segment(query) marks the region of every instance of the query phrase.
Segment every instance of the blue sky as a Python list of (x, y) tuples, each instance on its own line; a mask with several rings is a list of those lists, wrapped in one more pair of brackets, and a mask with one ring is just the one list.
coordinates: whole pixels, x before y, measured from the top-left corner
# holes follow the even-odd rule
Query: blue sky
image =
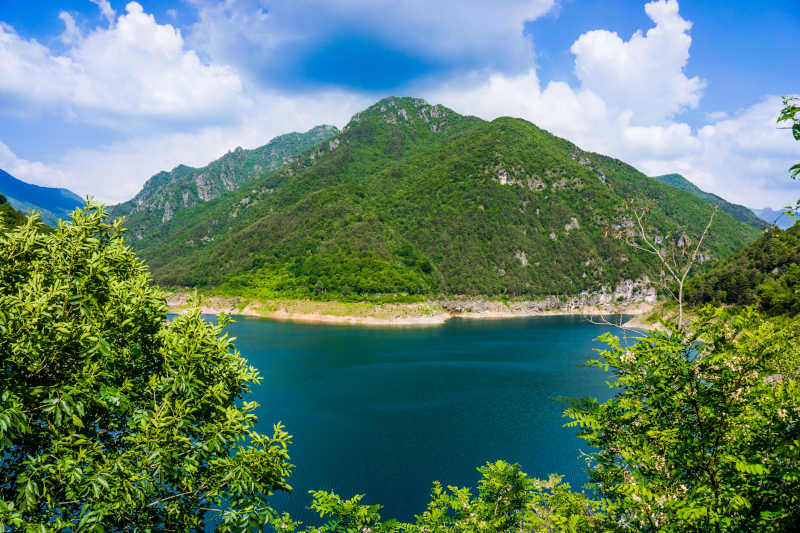
[(32, 183), (62, 186), (113, 203), (131, 198), (150, 175), (181, 163), (202, 165), (237, 146), (255, 147), (279, 134), (328, 122), (342, 127), (352, 114), (389, 93), (415, 95), (488, 120), (506, 114), (525, 118), (586, 148), (619, 157), (650, 174), (680, 172), (707, 190), (748, 205), (779, 207), (800, 195), (800, 187), (788, 179), (787, 167), (800, 158), (800, 145), (774, 126), (781, 94), (800, 92), (800, 74), (795, 67), (800, 11), (797, 1), (747, 2), (724, 1), (498, 0), (430, 0), (200, 0), (123, 2), (115, 0), (44, 0), (0, 3), (0, 167)]

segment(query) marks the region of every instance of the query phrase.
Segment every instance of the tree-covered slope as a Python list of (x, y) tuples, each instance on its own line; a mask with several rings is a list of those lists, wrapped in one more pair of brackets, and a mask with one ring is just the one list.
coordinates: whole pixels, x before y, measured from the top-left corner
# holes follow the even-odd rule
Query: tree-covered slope
[(250, 150), (239, 148), (226, 154), (201, 169), (180, 165), (169, 172), (160, 172), (149, 179), (139, 193), (132, 200), (109, 208), (113, 217), (126, 216), (126, 225), (137, 240), (148, 237), (155, 228), (168, 221), (182, 210), (211, 200), (222, 194), (233, 190), (260, 175), (275, 169), (309, 148), (334, 136), (339, 131), (333, 126), (321, 125), (303, 133), (290, 133), (274, 138), (266, 145)]
[(25, 221), (25, 215), (21, 212), (13, 208), (4, 196), (0, 193), (0, 227), (13, 227), (22, 223)]
[(692, 280), (687, 288), (687, 301), (697, 304), (705, 303), (746, 305), (758, 304), (766, 311), (776, 314), (788, 313), (793, 314), (800, 312), (800, 226), (796, 225), (786, 230), (772, 228), (750, 245), (734, 254), (705, 274)]
[[(664, 239), (679, 238), (681, 232), (700, 233), (713, 207), (692, 195), (652, 180), (621, 161), (587, 152), (523, 120), (507, 118), (487, 122), (412, 98), (387, 98), (355, 116), (340, 134), (308, 151), (294, 161), (237, 190), (178, 214), (163, 224), (147, 239), (132, 241), (162, 284), (219, 287), (227, 291), (300, 296), (382, 293), (522, 295), (573, 294), (641, 276), (652, 270), (651, 258), (635, 254), (624, 242), (625, 233), (632, 231), (632, 223), (625, 209), (626, 201), (649, 204), (648, 230)], [(722, 212), (715, 221), (704, 257), (723, 258), (757, 237), (759, 231)]]
[(669, 174), (653, 177), (657, 181), (688, 192), (708, 202), (719, 206), (722, 211), (729, 214), (738, 220), (763, 231), (768, 225), (762, 218), (758, 216), (750, 209), (744, 206), (730, 203), (717, 195), (703, 191), (684, 177), (679, 174)]
[(51, 226), (55, 226), (58, 220), (68, 218), (69, 214), (76, 208), (84, 205), (83, 200), (74, 193), (66, 189), (37, 186), (20, 180), (0, 169), (0, 194), (4, 195), (9, 204), (15, 209), (25, 212), (38, 211), (43, 222)]

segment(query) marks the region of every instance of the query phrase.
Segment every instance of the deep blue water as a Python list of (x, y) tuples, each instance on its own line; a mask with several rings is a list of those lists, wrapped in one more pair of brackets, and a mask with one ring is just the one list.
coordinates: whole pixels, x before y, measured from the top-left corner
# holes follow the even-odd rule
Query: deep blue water
[(290, 480), (295, 492), (272, 500), (277, 508), (305, 521), (313, 516), (305, 509), (310, 503), (309, 489), (333, 490), (345, 497), (364, 492), (366, 504), (383, 504), (382, 516), (408, 520), (424, 510), (434, 479), (446, 485), (475, 486), (480, 475), (475, 468), (498, 458), (519, 463), (530, 476), (541, 477), (560, 472), (576, 488), (587, 482), (580, 451), (587, 449), (574, 430), (563, 427), (561, 396), (610, 396), (605, 374), (598, 369), (579, 367), (604, 345), (594, 339), (607, 330), (575, 316), (497, 320), (449, 320), (444, 326), (421, 328), (377, 328), (300, 324), (239, 317), (228, 329), (242, 355), (259, 369), (264, 379), (251, 396), (259, 402), (259, 431), (269, 433), (274, 422), (282, 421), (294, 438), (289, 452), (296, 467)]

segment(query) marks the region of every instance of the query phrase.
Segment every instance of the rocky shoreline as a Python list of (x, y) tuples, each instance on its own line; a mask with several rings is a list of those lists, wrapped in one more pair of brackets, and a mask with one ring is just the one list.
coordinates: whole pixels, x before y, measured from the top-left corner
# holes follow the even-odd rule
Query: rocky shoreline
[[(656, 291), (646, 278), (641, 280), (625, 280), (612, 290), (606, 286), (599, 291), (586, 291), (576, 296), (563, 297), (551, 296), (538, 300), (515, 300), (501, 301), (478, 297), (450, 297), (443, 299), (431, 299), (426, 302), (403, 304), (386, 304), (327, 302), (304, 300), (282, 300), (260, 301), (236, 297), (205, 296), (201, 298), (199, 306), (203, 313), (252, 316), (280, 320), (314, 323), (362, 325), (373, 326), (413, 326), (440, 325), (452, 318), (489, 319), (569, 315), (596, 316), (642, 315), (651, 311), (656, 301)], [(175, 293), (168, 298), (167, 303), (171, 312), (180, 313), (190, 308), (188, 293)], [(646, 322), (634, 319), (636, 327), (646, 327)]]

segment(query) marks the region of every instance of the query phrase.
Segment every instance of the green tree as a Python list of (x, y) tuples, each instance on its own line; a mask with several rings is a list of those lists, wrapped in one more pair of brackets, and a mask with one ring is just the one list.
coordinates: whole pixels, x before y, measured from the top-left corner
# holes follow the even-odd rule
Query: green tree
[[(395, 532), (418, 533), (470, 533), (591, 531), (603, 516), (597, 512), (598, 504), (589, 500), (582, 494), (573, 492), (560, 476), (552, 476), (547, 480), (529, 478), (517, 465), (498, 460), (477, 469), (483, 475), (479, 481), (477, 493), (473, 495), (470, 488), (444, 487), (438, 482), (434, 484), (427, 509), (415, 518), (414, 523), (399, 523), (394, 520), (383, 522), (379, 514), (380, 506), (361, 504), (362, 494), (347, 500), (326, 491), (312, 491), (313, 501), (311, 508), (327, 521), (324, 525), (303, 530), (309, 533), (391, 533)], [(297, 524), (290, 524), (288, 529), (292, 531)]]
[[(800, 142), (800, 97), (796, 96), (784, 96), (782, 100), (784, 106), (779, 115), (777, 122), (780, 124), (789, 122), (786, 128), (791, 129), (794, 139)], [(796, 178), (800, 173), (800, 163), (791, 166), (790, 170), (792, 178)]]
[(271, 491), (289, 489), (286, 481), (291, 468), (287, 451), (290, 436), (277, 424), (271, 437), (254, 432), (256, 403), (241, 400), (261, 378), (233, 348), (232, 340), (221, 334), (225, 316), (215, 326), (205, 322), (197, 310), (167, 322), (164, 295), (153, 286), (146, 267), (123, 242), (120, 222), (106, 225), (107, 211), (91, 203), (52, 232), (45, 232), (34, 218), (11, 230), (0, 220), (0, 529), (95, 531), (135, 530), (140, 531), (201, 530), (213, 522), (219, 530), (259, 529), (277, 516), (267, 503)]
[(765, 321), (751, 309), (736, 316), (723, 309), (704, 309), (690, 333), (683, 334), (674, 324), (667, 333), (656, 332), (629, 347), (607, 334), (609, 348), (591, 365), (612, 369), (617, 395), (603, 404), (594, 399), (575, 400), (566, 413), (581, 430), (580, 436), (598, 451), (591, 454), (590, 476), (612, 524), (638, 531), (791, 531), (800, 521), (800, 352), (800, 322), (779, 320)]
[[(777, 119), (777, 124), (788, 124), (785, 126), (779, 126), (791, 129), (793, 137), (796, 141), (800, 142), (800, 97), (796, 96), (783, 96), (783, 107)], [(789, 215), (796, 220), (797, 215), (800, 211), (800, 198), (794, 208), (787, 206), (786, 210)], [(789, 168), (791, 178), (796, 179), (800, 174), (800, 162)]]

